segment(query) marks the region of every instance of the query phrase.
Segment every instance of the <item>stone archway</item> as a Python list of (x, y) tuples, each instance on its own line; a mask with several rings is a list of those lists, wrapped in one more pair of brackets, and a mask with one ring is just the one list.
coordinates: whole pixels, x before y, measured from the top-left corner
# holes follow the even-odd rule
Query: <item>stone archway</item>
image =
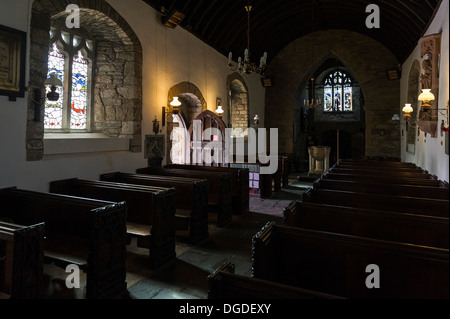
[[(400, 98), (400, 85), (399, 80), (389, 81), (385, 74), (386, 70), (396, 67), (399, 63), (394, 54), (378, 42), (362, 34), (346, 30), (329, 30), (314, 32), (298, 39), (286, 46), (271, 62), (266, 72), (266, 76), (277, 79), (277, 85), (266, 90), (265, 127), (279, 127), (280, 148), (279, 153), (293, 153), (293, 134), (295, 102), (294, 98), (300, 83), (305, 83), (310, 69), (315, 69), (332, 54), (338, 58), (355, 76), (358, 80), (364, 95), (365, 103), (364, 109), (366, 121), (365, 134), (365, 157), (400, 157), (400, 137), (397, 130), (393, 127), (391, 119), (393, 113), (398, 113), (398, 102)], [(310, 49), (312, 41), (314, 41), (314, 52)]]
[[(104, 0), (79, 0), (72, 2), (80, 8), (80, 29), (72, 32), (86, 33), (96, 41), (96, 47), (94, 67), (94, 79), (95, 85), (91, 95), (91, 132), (100, 132), (113, 137), (124, 136), (130, 138), (130, 152), (140, 152), (142, 148), (141, 130), (142, 112), (142, 48), (138, 38), (124, 18), (117, 12)], [(71, 13), (66, 11), (67, 2), (55, 0), (34, 0), (30, 26), (30, 49), (29, 86), (30, 90), (37, 89), (44, 91), (44, 82), (47, 76), (47, 64), (48, 50), (50, 38), (49, 33), (51, 27), (65, 28), (65, 18)], [(43, 146), (44, 128), (44, 110), (42, 105), (40, 121), (34, 121), (34, 106), (33, 97), (30, 93), (28, 102), (26, 142), (27, 154), (27, 160), (42, 160), (44, 152)]]
[[(174, 127), (179, 126), (179, 123), (183, 123), (183, 128), (188, 129), (192, 123), (193, 120), (201, 113), (207, 110), (207, 105), (202, 93), (195, 84), (188, 82), (182, 82), (169, 89), (167, 104), (168, 106), (174, 97), (178, 96), (179, 100), (181, 103), (179, 110), (180, 110), (177, 121), (178, 123), (174, 123), (172, 116), (167, 117), (167, 129), (166, 146), (167, 144), (166, 154), (171, 154), (173, 143), (171, 137)], [(178, 150), (178, 153), (189, 154), (189, 153), (186, 149), (186, 143), (177, 140), (176, 143), (179, 147), (181, 146), (185, 150)], [(176, 134), (176, 136), (172, 136), (172, 138), (180, 138), (189, 139), (189, 136), (185, 134)], [(172, 164), (172, 161), (169, 155), (166, 160), (166, 164)], [(171, 107), (168, 112), (172, 112)], [(185, 159), (189, 158), (186, 154)]]

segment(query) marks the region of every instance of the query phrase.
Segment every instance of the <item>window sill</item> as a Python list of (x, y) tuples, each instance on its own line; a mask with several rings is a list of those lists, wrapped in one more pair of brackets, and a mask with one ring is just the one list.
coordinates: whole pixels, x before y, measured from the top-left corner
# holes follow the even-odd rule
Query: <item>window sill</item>
[(91, 153), (117, 151), (129, 151), (129, 138), (117, 138), (108, 136), (101, 133), (46, 133), (44, 136), (44, 155), (68, 154), (83, 153)]

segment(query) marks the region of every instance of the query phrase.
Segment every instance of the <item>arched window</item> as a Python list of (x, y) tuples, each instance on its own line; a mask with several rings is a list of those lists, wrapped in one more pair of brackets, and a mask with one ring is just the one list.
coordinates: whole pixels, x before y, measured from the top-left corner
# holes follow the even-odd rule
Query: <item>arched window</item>
[(323, 81), (324, 93), (324, 112), (349, 112), (353, 111), (352, 98), (352, 93), (353, 85), (351, 77), (346, 73), (340, 70), (335, 70), (325, 76)]
[(48, 71), (47, 78), (52, 73), (56, 73), (63, 84), (63, 88), (58, 88), (59, 98), (57, 101), (52, 101), (46, 100), (45, 106), (44, 125), (44, 130), (73, 131), (89, 131), (90, 107), (88, 95), (91, 89), (93, 41), (85, 38), (55, 29), (51, 29), (50, 34), (50, 47), (48, 55)]

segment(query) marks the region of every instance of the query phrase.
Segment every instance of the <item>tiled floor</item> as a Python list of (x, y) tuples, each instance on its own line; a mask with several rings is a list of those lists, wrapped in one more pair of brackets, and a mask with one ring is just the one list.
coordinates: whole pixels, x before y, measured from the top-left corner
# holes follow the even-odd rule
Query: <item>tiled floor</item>
[[(134, 241), (127, 249), (127, 286), (130, 298), (139, 299), (207, 299), (208, 286), (207, 277), (223, 263), (229, 261), (235, 264), (235, 273), (251, 276), (251, 238), (269, 221), (283, 222), (282, 215), (283, 209), (294, 199), (300, 199), (308, 184), (299, 184), (295, 177), (289, 182), (294, 186), (288, 187), (273, 195), (272, 199), (263, 199), (252, 196), (250, 200), (250, 213), (241, 216), (233, 215), (233, 221), (229, 226), (222, 228), (217, 227), (213, 222), (209, 222), (209, 237), (200, 243), (192, 246), (181, 239), (176, 242), (176, 259), (154, 271), (150, 270), (147, 265), (148, 257), (148, 250), (136, 247)], [(48, 298), (63, 299), (84, 298), (84, 287), (70, 290), (66, 288), (64, 279), (68, 274), (53, 265), (46, 265), (45, 272), (52, 275), (52, 279), (48, 280)], [(84, 274), (80, 281), (85, 282)]]

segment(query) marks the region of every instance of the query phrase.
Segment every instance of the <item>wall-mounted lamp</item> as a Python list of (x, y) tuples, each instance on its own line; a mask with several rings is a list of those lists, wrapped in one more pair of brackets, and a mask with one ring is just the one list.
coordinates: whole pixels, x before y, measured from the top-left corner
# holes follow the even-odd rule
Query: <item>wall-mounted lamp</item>
[(261, 122), (259, 120), (259, 116), (257, 115), (255, 115), (253, 119), (254, 126), (255, 125), (257, 125)]
[(58, 78), (58, 76), (55, 72), (51, 72), (53, 73), (50, 73), (50, 77), (46, 79), (44, 83), (46, 87), (50, 87), (50, 92), (47, 93), (47, 99), (50, 101), (57, 101), (59, 98), (59, 93), (56, 92), (57, 87), (62, 87), (63, 85), (62, 81)]
[(224, 111), (221, 105), (218, 105), (216, 110), (215, 111), (218, 115), (221, 119), (222, 117), (222, 113), (223, 115)]
[(45, 102), (45, 99), (52, 101), (58, 101), (59, 97), (59, 93), (56, 92), (56, 88), (64, 86), (62, 82), (58, 77), (56, 72), (52, 72), (46, 80), (45, 79), (44, 85), (50, 89), (46, 96), (42, 97), (42, 90), (39, 88), (35, 88), (33, 91), (33, 98), (32, 98), (34, 105), (34, 122), (41, 122), (41, 110), (42, 106)]
[(411, 114), (414, 111), (410, 103), (406, 103), (402, 110), (404, 119), (407, 124), (406, 126), (406, 130), (408, 130), (408, 126), (415, 127), (416, 127), (415, 125), (411, 124)]
[(166, 107), (164, 105), (162, 108), (162, 126), (164, 127), (165, 125), (166, 117), (170, 115), (174, 115), (179, 113), (179, 107), (181, 104), (180, 100), (179, 102), (177, 95), (176, 97), (173, 97), (173, 99), (170, 103), (170, 104), (172, 108), (172, 112), (170, 112), (166, 111)]
[(419, 95), (418, 100), (422, 102), (422, 104), (421, 108), (422, 112), (426, 112), (430, 111), (432, 107), (430, 102), (435, 100), (435, 96), (431, 93), (431, 89), (423, 89), (421, 94)]

